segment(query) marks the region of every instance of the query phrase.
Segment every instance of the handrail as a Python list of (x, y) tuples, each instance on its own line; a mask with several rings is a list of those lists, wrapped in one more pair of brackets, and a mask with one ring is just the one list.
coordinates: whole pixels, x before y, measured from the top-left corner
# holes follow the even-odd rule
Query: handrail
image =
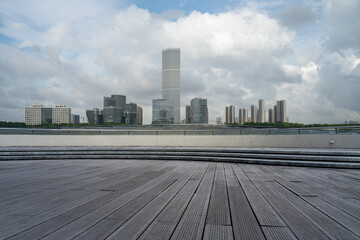
[(61, 129), (24, 128), (0, 128), (0, 135), (11, 135), (15, 134), (17, 135), (21, 134), (40, 135), (291, 135), (314, 134), (360, 134), (360, 126), (350, 127), (344, 126), (346, 127), (330, 127), (308, 128), (230, 128), (208, 129), (198, 129), (200, 130), (192, 129), (168, 129), (170, 130), (162, 129), (110, 129), (71, 129), (67, 128)]

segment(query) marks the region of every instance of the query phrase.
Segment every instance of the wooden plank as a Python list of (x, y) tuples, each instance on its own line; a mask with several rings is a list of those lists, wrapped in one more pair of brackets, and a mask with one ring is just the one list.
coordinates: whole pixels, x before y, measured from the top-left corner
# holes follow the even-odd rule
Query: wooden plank
[(107, 238), (111, 239), (133, 239), (138, 238), (151, 223), (156, 217), (168, 204), (174, 197), (185, 185), (191, 177), (197, 170), (200, 164), (198, 163), (197, 167), (193, 167), (187, 172), (170, 187), (163, 192), (157, 197), (137, 213), (130, 219), (113, 233)]
[(296, 240), (298, 239), (291, 231), (288, 227), (268, 226), (263, 226), (262, 229), (265, 235), (267, 240)]
[(150, 177), (155, 179), (165, 174), (171, 174), (173, 171), (164, 172), (166, 171), (158, 171), (157, 173), (153, 172), (148, 176), (141, 178), (131, 178), (127, 181), (123, 181), (124, 183), (122, 188), (109, 194), (103, 196), (95, 200), (73, 209), (65, 213), (59, 215), (51, 219), (21, 233), (15, 236), (14, 239), (29, 239), (40, 238), (45, 236), (67, 224), (83, 216), (99, 207), (104, 205), (140, 187), (146, 183), (150, 181)]
[(359, 220), (352, 216), (344, 212), (319, 198), (315, 197), (304, 197), (305, 200), (312, 205), (323, 212), (325, 214), (331, 217), (335, 221), (339, 224), (350, 230), (355, 234), (357, 235), (357, 238), (360, 238), (360, 220)]
[(212, 191), (210, 197), (210, 201), (206, 220), (206, 224), (215, 225), (220, 225), (229, 226), (231, 225), (229, 205), (226, 184), (224, 169), (223, 163), (217, 163), (216, 168)]
[(251, 175), (250, 173), (246, 175), (254, 184), (277, 212), (283, 220), (295, 235), (297, 238), (304, 239), (328, 239), (328, 237), (319, 229), (315, 226), (312, 220), (306, 217), (303, 213), (299, 211), (291, 205), (284, 199), (276, 193), (263, 182), (259, 181), (259, 179), (257, 175), (253, 173)]
[[(240, 185), (236, 177), (232, 168), (228, 165), (226, 165), (226, 178), (231, 212), (231, 216), (234, 235), (234, 239), (265, 239), (259, 224), (243, 190)], [(237, 167), (236, 165), (233, 166)]]
[[(270, 226), (285, 227), (286, 225), (280, 217), (272, 207), (262, 195), (254, 185), (240, 169), (233, 164), (233, 169), (241, 184), (241, 186), (255, 214), (258, 221), (261, 226)], [(226, 177), (230, 176), (230, 174), (226, 172)], [(229, 182), (228, 185), (229, 187)]]
[[(274, 182), (268, 182), (270, 183), (265, 183), (273, 189), (295, 208), (300, 211), (313, 221), (315, 225), (325, 233), (329, 238), (344, 239), (358, 239), (355, 235), (332, 219), (316, 209), (301, 198), (295, 195), (291, 192), (282, 186), (278, 183)], [(311, 197), (312, 200), (315, 197)], [(303, 198), (308, 198), (307, 196)], [(360, 226), (360, 222), (359, 223)]]
[(230, 240), (234, 239), (233, 236), (232, 228), (231, 226), (217, 225), (206, 224), (206, 225), (203, 238), (205, 240)]
[(215, 163), (210, 163), (210, 164), (200, 184), (191, 201), (175, 229), (174, 233), (170, 239), (201, 239), (203, 235), (203, 232), (205, 224), (206, 215), (208, 207), (212, 186), (215, 170)]
[(209, 164), (208, 163), (204, 163), (195, 174), (191, 177), (189, 181), (171, 201), (160, 213), (143, 233), (138, 239), (169, 239), (171, 236), (178, 222), (183, 214), (199, 184)]

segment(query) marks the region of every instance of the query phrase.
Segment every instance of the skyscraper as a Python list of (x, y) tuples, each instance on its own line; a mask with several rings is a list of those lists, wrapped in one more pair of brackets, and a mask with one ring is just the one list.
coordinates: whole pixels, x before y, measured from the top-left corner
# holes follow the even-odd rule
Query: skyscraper
[(255, 105), (251, 105), (251, 118), (252, 122), (256, 123), (258, 118), (257, 119), (258, 110), (256, 106)]
[(244, 123), (248, 121), (248, 110), (245, 108), (241, 108), (243, 109), (239, 109), (239, 124), (243, 125)]
[(141, 125), (143, 124), (143, 111), (142, 107), (138, 106), (137, 107), (136, 123), (138, 124)]
[(274, 112), (275, 111), (271, 108), (270, 107), (268, 114), (269, 123), (275, 123)]
[(225, 118), (225, 122), (229, 124), (234, 123), (235, 121), (235, 106), (231, 105), (226, 107)]
[(263, 99), (259, 99), (259, 105), (258, 118), (258, 122), (263, 123), (265, 122), (265, 114), (264, 101)]
[(276, 109), (274, 106), (276, 116), (275, 118), (276, 122), (287, 122), (288, 120), (286, 113), (286, 100), (279, 100), (281, 101), (277, 101)]
[(180, 48), (169, 48), (162, 51), (162, 98), (173, 102), (174, 108), (174, 112), (173, 116), (175, 125), (180, 123)]
[(191, 100), (191, 123), (200, 123), (204, 124), (208, 123), (208, 114), (207, 103), (207, 99), (199, 98), (195, 98)]

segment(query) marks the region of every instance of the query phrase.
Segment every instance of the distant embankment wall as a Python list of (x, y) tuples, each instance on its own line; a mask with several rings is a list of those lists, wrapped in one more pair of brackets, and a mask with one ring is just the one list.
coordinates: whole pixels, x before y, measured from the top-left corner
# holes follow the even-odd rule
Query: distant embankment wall
[(304, 148), (333, 148), (356, 149), (360, 149), (360, 135), (316, 134), (311, 134), (307, 135), (241, 135), (231, 136), (222, 135), (218, 136), (214, 135), (201, 136), (197, 135), (193, 136), (187, 135), (153, 135), (149, 136), (145, 135), (92, 135), (88, 136), (78, 135), (0, 135), (0, 146), (125, 146), (153, 146), (206, 147), (265, 147)]

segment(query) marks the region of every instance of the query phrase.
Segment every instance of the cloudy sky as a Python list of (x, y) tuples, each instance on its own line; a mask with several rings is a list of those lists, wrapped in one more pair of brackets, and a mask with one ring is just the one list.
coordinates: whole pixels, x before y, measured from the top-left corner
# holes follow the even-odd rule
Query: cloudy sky
[(208, 98), (210, 124), (220, 115), (224, 119), (225, 106), (232, 104), (236, 109), (258, 104), (258, 99), (263, 97), (267, 109), (275, 104), (277, 100), (286, 99), (288, 114), (291, 122), (313, 123), (342, 123), (347, 120), (360, 120), (360, 0), (287, 0), (265, 1), (233, 0), (106, 0), (0, 0), (0, 121), (24, 121), (24, 107), (36, 103), (47, 105), (64, 104), (71, 107), (73, 113), (85, 116), (86, 108), (103, 107), (103, 96), (114, 94), (127, 95), (127, 102), (134, 102), (144, 108), (144, 123), (151, 123), (152, 99), (161, 98), (161, 50), (172, 46), (181, 48), (181, 119), (185, 118), (185, 106), (194, 97)]

